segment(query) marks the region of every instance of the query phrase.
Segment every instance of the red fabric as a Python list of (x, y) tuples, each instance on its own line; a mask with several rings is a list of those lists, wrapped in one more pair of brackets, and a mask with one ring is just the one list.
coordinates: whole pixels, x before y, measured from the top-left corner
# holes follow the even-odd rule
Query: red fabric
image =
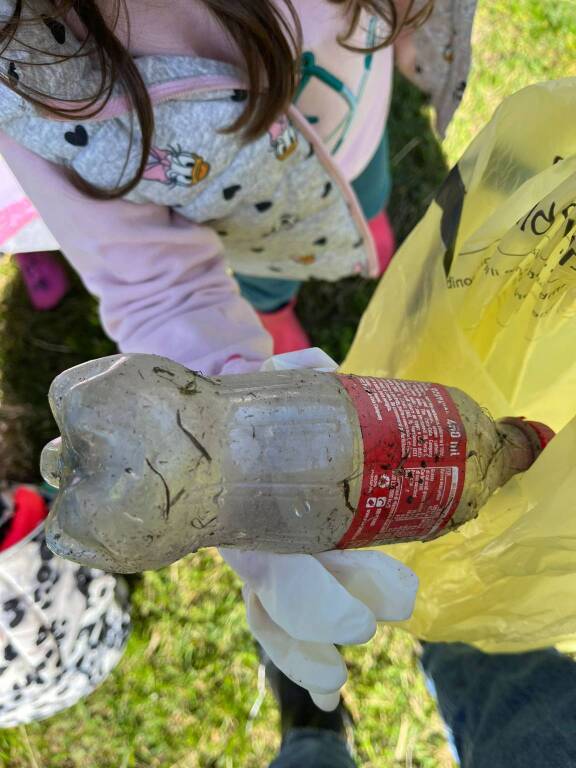
[(35, 491), (28, 488), (22, 487), (13, 492), (14, 514), (10, 522), (10, 526), (6, 535), (0, 545), (0, 551), (4, 551), (8, 549), (24, 538), (36, 528), (48, 515), (48, 507), (44, 499)]
[(375, 242), (380, 270), (380, 275), (384, 273), (389, 265), (395, 252), (396, 245), (395, 242), (395, 237), (386, 212), (382, 212), (368, 222), (372, 234)]

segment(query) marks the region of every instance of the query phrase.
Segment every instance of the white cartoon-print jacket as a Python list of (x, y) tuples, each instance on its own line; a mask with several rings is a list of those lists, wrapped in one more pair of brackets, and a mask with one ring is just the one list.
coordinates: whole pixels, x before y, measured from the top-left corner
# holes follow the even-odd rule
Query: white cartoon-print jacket
[[(294, 108), (257, 141), (245, 142), (240, 134), (224, 132), (241, 114), (246, 93), (242, 75), (230, 65), (198, 58), (174, 56), (144, 56), (135, 60), (153, 98), (155, 121), (154, 142), (142, 180), (125, 198), (139, 204), (152, 203), (167, 206), (197, 224), (209, 224), (224, 240), (227, 261), (235, 271), (252, 275), (306, 280), (311, 277), (334, 280), (353, 273), (375, 275), (378, 269), (371, 235), (354, 195), (304, 117)], [(0, 87), (0, 124), (3, 131), (22, 145), (51, 162), (70, 168), (86, 181), (105, 189), (112, 189), (134, 177), (141, 151), (139, 127), (120, 90), (94, 119), (62, 120), (43, 114), (19, 95), (20, 91), (50, 93), (54, 100), (87, 99), (98, 90), (99, 74), (92, 57), (71, 58), (49, 66), (33, 66), (39, 55), (14, 43), (8, 48), (11, 62), (3, 80), (12, 87)], [(21, 34), (32, 47), (60, 56), (74, 53), (78, 45), (70, 33), (63, 45), (55, 41), (48, 25), (25, 26)]]

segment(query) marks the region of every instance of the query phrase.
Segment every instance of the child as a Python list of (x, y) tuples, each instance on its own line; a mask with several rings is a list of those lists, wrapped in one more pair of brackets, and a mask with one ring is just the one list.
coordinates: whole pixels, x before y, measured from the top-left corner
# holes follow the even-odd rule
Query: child
[[(103, 327), (122, 351), (158, 354), (210, 375), (258, 370), (274, 349), (277, 354), (309, 345), (293, 311), (300, 282), (314, 277), (333, 281), (351, 274), (377, 275), (388, 263), (393, 247), (390, 227), (383, 213), (390, 187), (385, 129), (392, 81), (392, 44), (404, 27), (401, 57), (415, 79), (427, 85), (438, 107), (441, 129), (461, 97), (468, 59), (474, 1), (439, 0), (428, 22), (429, 0), (302, 0), (173, 0), (164, 8), (149, 0), (129, 0), (117, 7), (116, 0), (31, 0), (26, 5), (0, 0), (0, 15), (5, 20), (0, 82), (0, 151), (87, 289), (99, 298)], [(375, 615), (357, 600), (354, 604), (372, 627)], [(344, 668), (336, 660), (331, 670), (340, 682)], [(325, 572), (315, 559), (310, 572)], [(280, 562), (270, 557), (271, 570)]]
[(49, 497), (41, 490), (31, 486), (15, 485), (8, 488), (0, 486), (0, 728), (12, 727), (48, 717), (70, 706), (89, 694), (105, 679), (121, 658), (126, 644), (130, 625), (127, 588), (123, 580), (94, 569), (82, 567), (57, 557), (47, 548), (43, 533), (44, 519), (48, 512)]
[[(309, 344), (293, 310), (300, 281), (314, 277), (332, 280), (354, 273), (376, 276), (387, 264), (393, 251), (393, 234), (383, 211), (390, 188), (385, 127), (391, 87), (392, 43), (402, 28), (423, 23), (432, 3), (384, 0), (298, 0), (294, 2), (197, 0), (171, 4), (169, 14), (143, 0), (115, 9), (114, 0), (53, 3), (37, 0), (15, 14), (12, 0), (0, 3), (5, 21), (0, 119), (0, 150), (66, 255), (100, 302), (103, 325), (123, 350), (157, 353), (208, 373), (256, 368), (273, 350), (262, 325), (273, 335), (276, 353)], [(421, 37), (428, 60), (418, 61), (418, 39), (403, 38), (402, 57), (434, 94), (444, 123), (460, 97), (474, 2), (454, 10), (453, 3), (441, 2)]]

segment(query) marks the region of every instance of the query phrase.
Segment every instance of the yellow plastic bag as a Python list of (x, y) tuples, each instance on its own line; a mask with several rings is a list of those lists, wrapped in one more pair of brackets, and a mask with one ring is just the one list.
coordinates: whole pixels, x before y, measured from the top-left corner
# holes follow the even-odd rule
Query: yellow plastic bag
[(422, 579), (415, 615), (404, 626), (416, 635), (430, 640), (468, 642), (489, 651), (518, 651), (576, 640), (576, 284), (576, 78), (530, 86), (505, 101), (450, 174), (427, 213), (396, 256), (364, 316), (344, 369), (354, 373), (435, 381), (462, 388), (497, 417), (515, 414), (546, 422), (560, 432), (533, 467), (494, 495), (475, 521), (437, 541), (393, 546), (389, 551), (411, 566)]

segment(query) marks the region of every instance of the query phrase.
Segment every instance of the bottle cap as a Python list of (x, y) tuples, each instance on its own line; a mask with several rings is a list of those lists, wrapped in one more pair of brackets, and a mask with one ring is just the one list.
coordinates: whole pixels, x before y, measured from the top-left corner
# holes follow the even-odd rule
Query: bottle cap
[(503, 423), (507, 423), (515, 426), (520, 429), (529, 437), (535, 452), (535, 459), (545, 449), (556, 433), (548, 426), (540, 422), (527, 420), (523, 417), (509, 417), (501, 420)]
[(555, 436), (556, 433), (548, 426), (540, 422), (527, 420), (524, 423), (532, 428), (538, 438), (542, 450), (544, 450), (549, 443)]

